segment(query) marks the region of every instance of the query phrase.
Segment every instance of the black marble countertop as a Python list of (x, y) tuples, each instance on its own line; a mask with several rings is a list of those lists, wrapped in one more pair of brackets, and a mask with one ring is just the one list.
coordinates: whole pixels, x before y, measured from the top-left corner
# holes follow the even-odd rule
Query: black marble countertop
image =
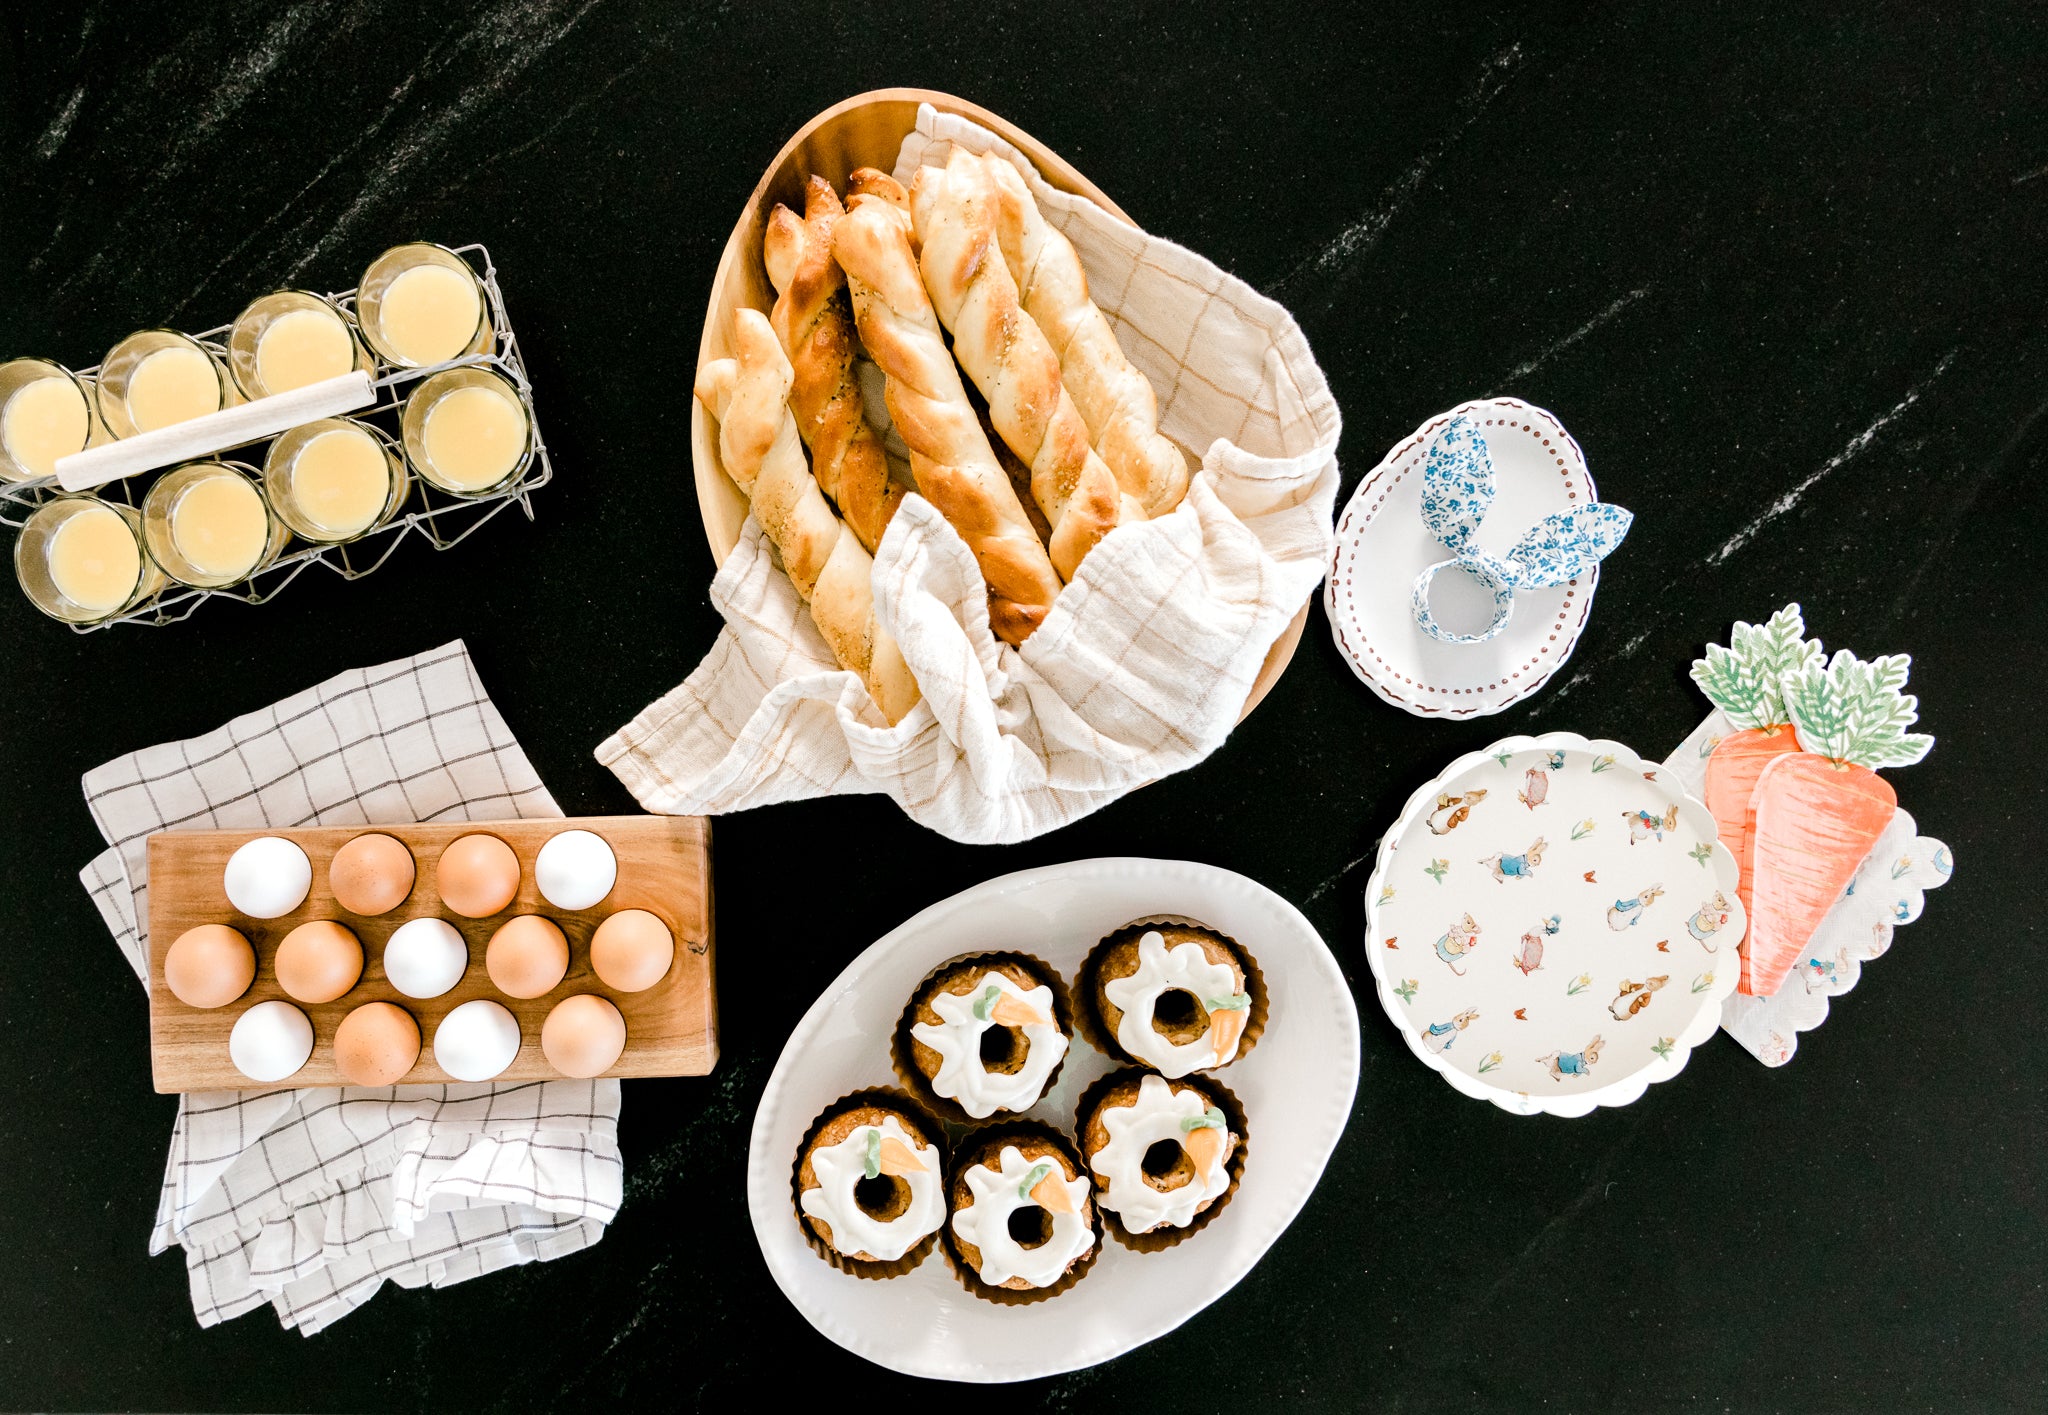
[[(737, 1406), (817, 1391), (830, 1401), (948, 1400), (847, 1356), (808, 1327), (771, 1283), (747, 1225), (741, 1177), (753, 1107), (790, 1026), (851, 954), (916, 910), (993, 874), (1107, 853), (1188, 857), (1245, 871), (1305, 910), (1358, 989), (1364, 1064), (1351, 1125), (1308, 1208), (1242, 1283), (1174, 1334), (1107, 1365), (989, 1397), (1052, 1409), (2010, 1410), (2048, 1405), (2041, 906), (2041, 632), (2048, 572), (2048, 117), (2040, 11), (2021, 5), (922, 5), (681, 5), (652, 0), (124, 5), (13, 5), (0, 28), (0, 356), (34, 352), (84, 366), (133, 327), (222, 323), (251, 295), (287, 283), (343, 289), (376, 251), (407, 238), (490, 244), (520, 333), (557, 470), (532, 523), (507, 517), (445, 555), (414, 542), (367, 582), (308, 576), (267, 607), (212, 603), (185, 625), (74, 636), (0, 591), (0, 1406), (39, 1408), (431, 1410)], [(318, 1338), (282, 1332), (267, 1311), (199, 1330), (179, 1257), (145, 1254), (175, 1101), (149, 1090), (143, 999), (75, 879), (100, 844), (77, 791), (80, 772), (122, 751), (199, 732), (335, 673), (460, 638), (556, 797), (573, 813), (632, 809), (594, 744), (689, 672), (718, 629), (687, 457), (688, 385), (715, 257), (764, 164), (803, 120), (849, 94), (893, 83), (946, 89), (998, 111), (1070, 159), (1148, 228), (1201, 252), (1296, 312), (1343, 408), (1345, 489), (1425, 417), (1469, 397), (1509, 393), (1555, 410), (1584, 447), (1603, 494), (1639, 513), (1571, 665), (1547, 691), (1491, 721), (1423, 723), (1377, 701), (1339, 659), (1320, 609), (1279, 687), (1212, 759), (1050, 837), (1006, 850), (949, 845), (873, 798), (779, 806), (717, 823), (723, 1061), (714, 1077), (625, 1086), (626, 1206), (597, 1249), (435, 1292), (390, 1290)], [(1403, 799), (1451, 757), (1509, 732), (1572, 729), (1664, 755), (1704, 711), (1684, 671), (1706, 641), (1796, 598), (1829, 645), (1911, 653), (1934, 755), (1895, 777), (1904, 806), (1956, 848), (1957, 877), (1782, 1071), (1718, 1039), (1635, 1105), (1573, 1121), (1517, 1118), (1460, 1096), (1412, 1059), (1371, 996), (1359, 944), (1370, 853)]]

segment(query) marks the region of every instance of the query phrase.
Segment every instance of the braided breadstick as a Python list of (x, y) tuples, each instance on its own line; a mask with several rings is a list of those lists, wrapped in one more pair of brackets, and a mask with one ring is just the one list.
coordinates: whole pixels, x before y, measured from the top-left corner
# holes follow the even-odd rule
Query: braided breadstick
[(919, 701), (919, 690), (894, 641), (874, 621), (870, 556), (828, 503), (807, 466), (795, 419), (786, 403), (794, 374), (765, 315), (744, 307), (735, 313), (733, 342), (737, 357), (712, 361), (700, 371), (694, 392), (718, 421), (720, 455), (726, 471), (750, 499), (754, 516), (779, 553), (784, 567), (838, 661), (861, 678), (886, 719), (894, 725)]
[(891, 483), (881, 441), (864, 419), (860, 392), (853, 373), (854, 333), (844, 277), (831, 255), (833, 227), (845, 211), (829, 183), (814, 175), (808, 180), (803, 218), (779, 203), (773, 210), (764, 237), (764, 264), (778, 294), (770, 320), (796, 372), (790, 399), (818, 484), (871, 555), (904, 493)]
[[(953, 354), (987, 399), (991, 421), (1005, 443), (1030, 467), (1032, 492), (1052, 529), (1049, 554), (1062, 579), (1072, 579), (1083, 557), (1116, 525), (1125, 512), (1115, 476), (1089, 446), (1086, 424), (1062, 386), (1058, 357), (1034, 320), (1019, 305), (1016, 285), (1003, 259), (996, 237), (996, 195), (985, 166), (957, 146), (946, 168), (922, 167), (909, 190), (924, 282), (940, 318), (953, 333)], [(1142, 519), (1142, 508), (1133, 502), (1129, 519)]]
[(886, 376), (886, 401), (893, 424), (907, 445), (919, 489), (954, 525), (976, 557), (988, 586), (991, 630), (1008, 642), (1019, 645), (1039, 626), (1060, 589), (1060, 581), (980, 427), (924, 287), (911, 248), (911, 221), (888, 197), (866, 189), (854, 199), (835, 230), (835, 254), (848, 279), (857, 327), (868, 353)]
[(1109, 323), (1090, 297), (1086, 276), (1069, 239), (1045, 221), (1023, 176), (1012, 163), (991, 153), (982, 160), (997, 192), (997, 228), (1005, 261), (1022, 294), (1023, 304), (1058, 352), (1064, 385), (1081, 413), (1096, 448), (1115, 473), (1124, 492), (1138, 500), (1149, 517), (1161, 516), (1179, 504), (1190, 480), (1187, 463), (1179, 448), (1157, 431), (1157, 398), (1149, 381), (1128, 362)]

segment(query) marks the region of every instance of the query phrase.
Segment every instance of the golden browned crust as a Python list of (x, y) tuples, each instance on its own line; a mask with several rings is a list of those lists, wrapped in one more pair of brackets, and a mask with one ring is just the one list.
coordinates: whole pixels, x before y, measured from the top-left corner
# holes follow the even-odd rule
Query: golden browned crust
[[(1062, 386), (1059, 357), (1022, 303), (996, 237), (996, 193), (985, 166), (975, 157), (957, 148), (946, 166), (922, 168), (908, 191), (922, 272), (934, 309), (953, 335), (953, 354), (988, 401), (990, 420), (1004, 442), (1031, 469), (1031, 493), (1051, 527), (1050, 556), (1062, 579), (1071, 580), (1084, 556), (1127, 515), (1116, 476), (1091, 448), (1084, 419)], [(1141, 507), (1133, 500), (1127, 519), (1143, 519)]]
[(829, 183), (814, 175), (807, 182), (804, 216), (778, 204), (770, 215), (764, 239), (764, 263), (778, 294), (770, 320), (795, 372), (788, 399), (804, 442), (811, 452), (813, 474), (821, 490), (836, 505), (865, 549), (872, 555), (904, 492), (892, 483), (880, 439), (866, 421), (854, 371), (855, 332), (845, 279), (832, 254), (833, 230), (845, 211)]
[(919, 491), (954, 525), (975, 555), (988, 589), (991, 630), (1010, 643), (1021, 643), (1040, 625), (1062, 584), (983, 433), (918, 270), (908, 214), (885, 196), (863, 191), (834, 227), (834, 254), (848, 279), (857, 331), (870, 356), (885, 375), (885, 399), (894, 426), (908, 448)]
[(1093, 301), (1077, 254), (1065, 235), (1045, 221), (1024, 177), (1007, 159), (991, 153), (982, 159), (996, 192), (999, 245), (1027, 309), (1058, 353), (1063, 384), (1085, 421), (1093, 445), (1115, 475), (1123, 493), (1138, 500), (1148, 518), (1167, 514), (1181, 502), (1189, 482), (1188, 465), (1179, 448), (1159, 432), (1156, 396), (1147, 378), (1128, 362), (1110, 324)]
[(733, 357), (711, 361), (700, 370), (694, 392), (718, 423), (722, 465), (749, 501), (754, 518), (777, 549), (786, 573), (838, 661), (861, 678), (889, 723), (897, 723), (919, 701), (920, 691), (894, 640), (875, 622), (871, 557), (820, 490), (809, 468), (795, 418), (787, 403), (794, 372), (766, 315), (743, 307), (734, 314)]

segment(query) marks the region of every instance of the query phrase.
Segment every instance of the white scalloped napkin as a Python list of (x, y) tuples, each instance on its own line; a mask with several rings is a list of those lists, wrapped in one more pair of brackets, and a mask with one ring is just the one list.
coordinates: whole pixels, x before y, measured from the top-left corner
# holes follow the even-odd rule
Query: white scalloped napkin
[[(206, 1327), (270, 1302), (284, 1325), (310, 1335), (366, 1303), (388, 1279), (404, 1287), (445, 1286), (512, 1265), (564, 1256), (597, 1242), (622, 1200), (622, 1167), (616, 1141), (618, 1080), (189, 1093), (181, 1096), (149, 1251), (184, 1247), (195, 1314)], [(482, 686), (460, 640), (400, 661), (345, 673), (199, 737), (133, 752), (85, 774), (86, 800), (109, 846), (80, 876), (137, 977), (148, 977), (147, 837), (158, 830), (252, 828), (561, 816)]]
[[(1794, 972), (1772, 997), (1732, 994), (1723, 1008), (1721, 1029), (1765, 1065), (1779, 1068), (1793, 1059), (1801, 1033), (1818, 1028), (1830, 1014), (1830, 1001), (1856, 987), (1864, 964), (1881, 955), (1891, 946), (1896, 928), (1918, 920), (1924, 908), (1926, 891), (1945, 884), (1954, 870), (1953, 852), (1942, 840), (1920, 834), (1914, 818), (1902, 807), (1895, 814), (1835, 905), (1817, 927)], [(1694, 795), (1703, 796), (1707, 758), (1721, 739), (1737, 730), (1726, 714), (1717, 707), (1664, 762)]]
[(751, 517), (710, 591), (727, 627), (691, 677), (598, 747), (596, 754), (650, 811), (706, 815), (827, 794), (888, 793), (917, 822), (963, 843), (1006, 843), (1038, 836), (1086, 815), (1147, 782), (1197, 764), (1225, 740), (1271, 646), (1322, 578), (1331, 553), (1340, 414), (1299, 328), (1285, 309), (1190, 251), (1120, 223), (1086, 200), (1052, 190), (1021, 155), (986, 129), (924, 106), (899, 155), (895, 174), (904, 180), (957, 144), (1017, 161), (1049, 222), (1069, 236), (1127, 355), (1159, 393), (1162, 431), (1184, 446), (1207, 448), (1183, 505), (1167, 517), (1117, 529), (1091, 552), (1038, 631), (1019, 650), (998, 642), (988, 629), (984, 582), (966, 543), (926, 500), (907, 497), (878, 548), (873, 577), (878, 617), (899, 643), (925, 698), (896, 728), (886, 726), (854, 675), (839, 668)]

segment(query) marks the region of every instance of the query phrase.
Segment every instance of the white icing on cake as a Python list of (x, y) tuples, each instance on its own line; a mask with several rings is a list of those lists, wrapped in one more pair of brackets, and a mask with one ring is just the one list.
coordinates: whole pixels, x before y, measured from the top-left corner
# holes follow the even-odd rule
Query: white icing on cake
[(1185, 990), (1200, 1000), (1205, 1009), (1214, 1010), (1212, 1001), (1238, 996), (1238, 976), (1228, 964), (1210, 962), (1199, 943), (1189, 941), (1168, 949), (1161, 933), (1149, 929), (1138, 941), (1138, 968), (1130, 976), (1112, 980), (1102, 986), (1103, 995), (1123, 1012), (1115, 1033), (1125, 1052), (1171, 1079), (1217, 1064), (1209, 1034), (1184, 1044), (1175, 1044), (1153, 1027), (1154, 1009), (1160, 997), (1170, 990)]
[(1132, 1104), (1105, 1109), (1098, 1114), (1110, 1138), (1107, 1144), (1089, 1158), (1089, 1165), (1103, 1185), (1097, 1197), (1102, 1207), (1116, 1213), (1128, 1231), (1140, 1234), (1161, 1226), (1186, 1227), (1203, 1204), (1224, 1195), (1228, 1188), (1227, 1157), (1232, 1147), (1229, 1134), (1205, 1170), (1198, 1167), (1194, 1178), (1180, 1187), (1163, 1193), (1147, 1183), (1142, 1167), (1147, 1150), (1162, 1139), (1184, 1145), (1188, 1134), (1182, 1122), (1203, 1117), (1208, 1105), (1201, 1093), (1191, 1089), (1175, 1091), (1164, 1078), (1146, 1075)]
[[(1003, 973), (986, 971), (968, 993), (934, 992), (928, 1002), (941, 1020), (938, 1024), (917, 1023), (910, 1030), (913, 1037), (939, 1054), (942, 1064), (930, 1082), (934, 1093), (959, 1105), (969, 1116), (980, 1120), (999, 1110), (1022, 1111), (1036, 1103), (1050, 1074), (1063, 1058), (1069, 1042), (1056, 1025), (1052, 989), (1044, 984), (1025, 991)], [(1019, 1027), (1028, 1046), (1023, 1066), (1015, 1073), (990, 1073), (983, 1068), (980, 1052), (982, 1034), (997, 1022), (974, 1011), (992, 985), (1048, 1020)]]
[(999, 1156), (999, 1169), (976, 1163), (963, 1173), (973, 1201), (956, 1212), (951, 1223), (957, 1239), (980, 1250), (980, 1280), (995, 1287), (1017, 1277), (1040, 1289), (1057, 1282), (1075, 1260), (1088, 1252), (1096, 1241), (1092, 1226), (1084, 1216), (1091, 1186), (1085, 1176), (1067, 1180), (1057, 1159), (1047, 1179), (1066, 1188), (1073, 1213), (1048, 1212), (1052, 1236), (1041, 1246), (1025, 1249), (1010, 1234), (1008, 1224), (1012, 1212), (1039, 1204), (1021, 1188), (1039, 1161), (1026, 1159), (1015, 1145), (1004, 1145)]
[[(810, 1159), (819, 1187), (803, 1190), (799, 1202), (802, 1212), (830, 1226), (830, 1245), (843, 1255), (866, 1254), (881, 1261), (895, 1261), (940, 1227), (945, 1218), (946, 1201), (938, 1151), (907, 1130), (892, 1115), (879, 1126), (863, 1125), (837, 1144), (815, 1150)], [(896, 1218), (884, 1223), (861, 1209), (855, 1198), (855, 1186), (865, 1177), (870, 1135), (878, 1131), (883, 1137), (901, 1141), (926, 1167), (900, 1176), (911, 1194), (908, 1209)]]

